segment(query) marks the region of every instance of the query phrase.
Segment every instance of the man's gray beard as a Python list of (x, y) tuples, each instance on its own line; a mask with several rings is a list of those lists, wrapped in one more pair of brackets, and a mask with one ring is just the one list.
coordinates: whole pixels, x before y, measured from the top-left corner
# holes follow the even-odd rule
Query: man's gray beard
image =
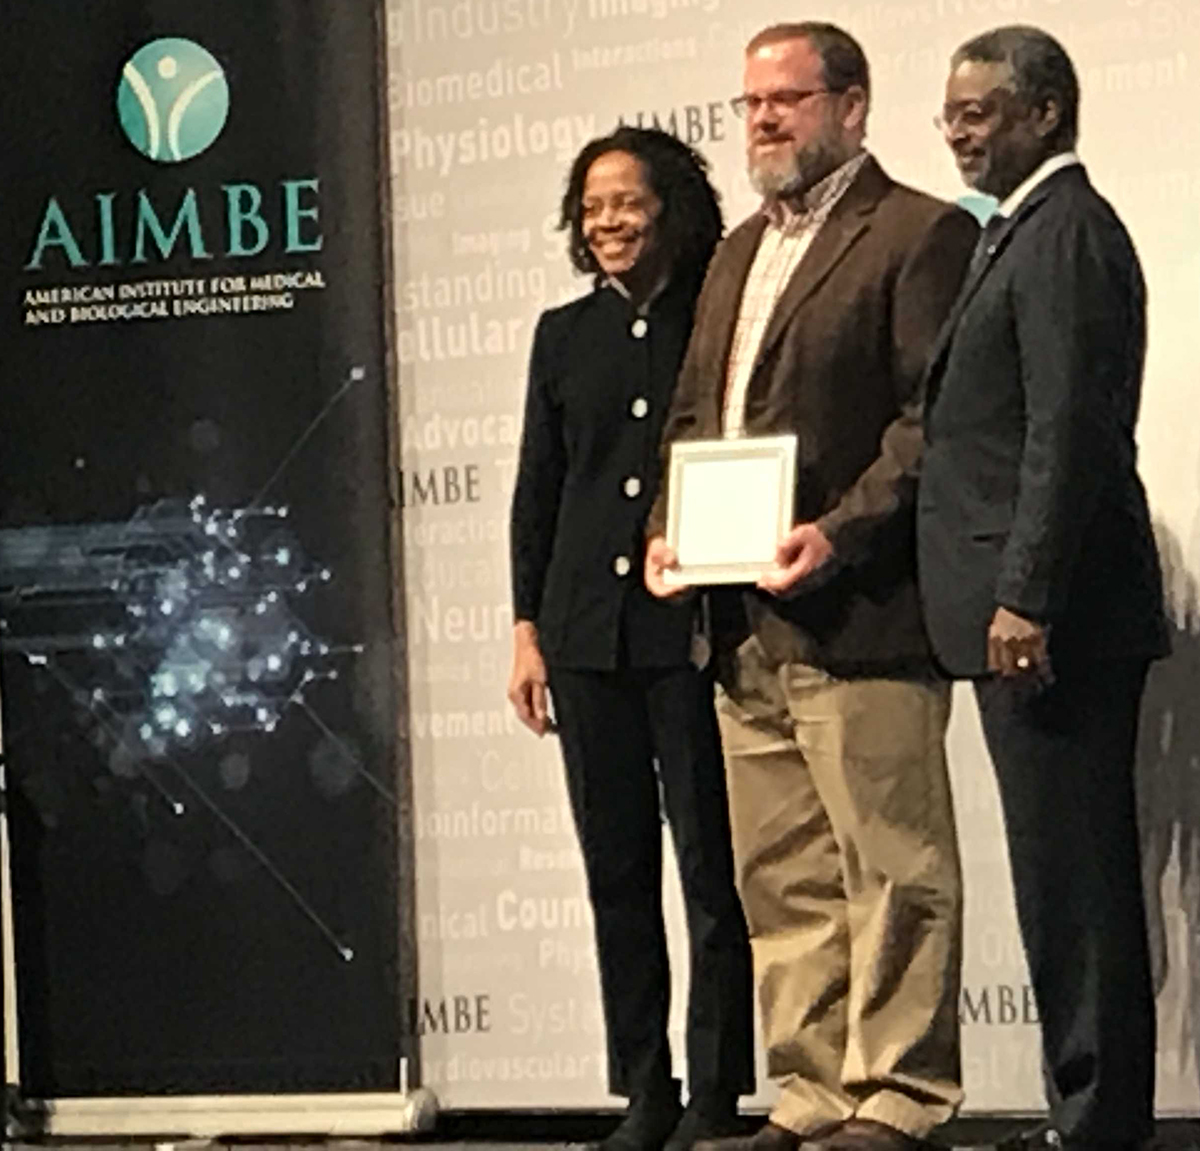
[(749, 167), (748, 172), (751, 185), (758, 194), (766, 198), (781, 198), (791, 195), (798, 186), (800, 178), (794, 163), (789, 163), (787, 172), (761, 165), (757, 166), (752, 163)]
[(838, 162), (831, 149), (821, 143), (809, 145), (798, 153), (794, 152), (787, 157), (785, 164), (777, 167), (768, 162), (756, 165), (752, 159), (748, 165), (748, 174), (752, 186), (758, 194), (771, 199), (799, 197), (837, 168)]

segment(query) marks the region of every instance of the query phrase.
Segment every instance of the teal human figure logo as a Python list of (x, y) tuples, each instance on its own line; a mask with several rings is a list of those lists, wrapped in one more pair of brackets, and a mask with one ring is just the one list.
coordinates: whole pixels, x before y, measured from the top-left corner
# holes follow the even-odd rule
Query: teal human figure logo
[(125, 63), (117, 91), (117, 111), (120, 124), (133, 146), (149, 159), (161, 163), (179, 163), (200, 154), (215, 142), (226, 122), (230, 100), (227, 80), (221, 65), (206, 49), (188, 39), (160, 38), (144, 45)]

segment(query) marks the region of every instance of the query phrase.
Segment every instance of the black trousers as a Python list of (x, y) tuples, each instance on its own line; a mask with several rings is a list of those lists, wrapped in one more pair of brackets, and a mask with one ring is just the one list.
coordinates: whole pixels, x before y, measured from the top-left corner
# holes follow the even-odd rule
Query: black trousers
[(613, 672), (550, 668), (549, 677), (572, 807), (582, 849), (594, 918), (607, 1037), (610, 1091), (630, 1098), (662, 1084), (672, 1076), (667, 1032), (670, 986), (662, 901), (662, 827), (660, 811), (665, 810), (677, 854), (690, 941), (690, 979), (687, 1018), (687, 1054), (690, 1092), (748, 1093), (753, 1090), (752, 981), (747, 931), (734, 882), (725, 780), (710, 677), (688, 666), (668, 669), (624, 669)]
[(994, 679), (975, 683), (986, 739), (996, 769), (1008, 839), (1017, 910), (1041, 1024), (1051, 1122), (1068, 1143), (1113, 1145), (1141, 1140), (1152, 1131), (1156, 1030), (1141, 874), (1133, 772), (1137, 721), (1148, 664), (1140, 660), (1056, 661), (1056, 683), (1039, 692), (1017, 682)]

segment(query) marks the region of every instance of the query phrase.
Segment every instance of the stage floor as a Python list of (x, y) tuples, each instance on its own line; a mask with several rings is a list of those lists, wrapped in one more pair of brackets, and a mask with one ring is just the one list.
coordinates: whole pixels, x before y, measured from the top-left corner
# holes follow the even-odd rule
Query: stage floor
[[(4, 1145), (12, 1151), (38, 1151), (49, 1146), (59, 1151), (126, 1151), (133, 1146), (153, 1151), (319, 1151), (394, 1151), (410, 1142), (430, 1151), (581, 1151), (611, 1128), (611, 1120), (570, 1116), (568, 1121), (579, 1128), (568, 1137), (538, 1139), (532, 1130), (519, 1139), (507, 1130), (504, 1138), (490, 1137), (486, 1130), (471, 1131), (469, 1138), (462, 1128), (477, 1122), (473, 1117), (451, 1115), (446, 1118), (447, 1135), (385, 1141), (336, 1139), (295, 1140), (275, 1142), (231, 1140), (191, 1140), (110, 1142), (104, 1141), (22, 1141)], [(984, 1151), (995, 1146), (996, 1141), (1030, 1125), (1008, 1121), (964, 1120), (951, 1125), (937, 1142), (948, 1151)], [(1160, 1122), (1155, 1141), (1146, 1151), (1200, 1151), (1200, 1121), (1169, 1120)], [(528, 1116), (505, 1116), (505, 1126), (531, 1123)], [(551, 1115), (544, 1118), (546, 1128), (560, 1127), (564, 1117)]]

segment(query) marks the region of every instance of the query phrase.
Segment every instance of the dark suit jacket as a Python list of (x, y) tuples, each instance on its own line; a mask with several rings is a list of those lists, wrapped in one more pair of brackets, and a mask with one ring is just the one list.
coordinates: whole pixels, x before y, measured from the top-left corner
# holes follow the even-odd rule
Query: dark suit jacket
[(1080, 165), (1053, 174), (1029, 196), (991, 239), (988, 255), (969, 279), (933, 354), (928, 381), (927, 445), (921, 468), (918, 505), (921, 586), (930, 634), (940, 663), (955, 676), (976, 676), (986, 672), (986, 632), (998, 604), (1051, 626), (1052, 655), (1157, 657), (1166, 651), (1161, 576), (1143, 488), (1136, 470), (1135, 426), (1139, 405), (1145, 344), (1145, 291), (1139, 263), (1127, 233), (1108, 203), (1096, 193)]
[[(922, 374), (935, 338), (958, 290), (979, 230), (973, 219), (961, 210), (893, 182), (871, 158), (821, 228), (785, 290), (768, 325), (747, 390), (745, 427), (748, 434), (797, 433), (796, 522), (818, 520), (832, 539), (841, 565), (833, 576), (788, 600), (742, 591), (714, 595), (714, 622), (726, 621), (718, 642), (728, 648), (752, 627), (780, 658), (802, 659), (844, 673), (928, 668), (930, 659), (915, 586), (911, 476), (921, 449)], [(758, 213), (732, 232), (715, 254), (697, 309), (693, 335), (664, 433), (664, 463), (674, 440), (718, 437), (730, 352), (744, 285), (767, 221)], [(665, 500), (658, 501), (648, 531), (660, 533), (665, 522)]]
[(657, 601), (643, 587), (644, 522), (657, 490), (659, 438), (690, 331), (698, 283), (677, 282), (654, 300), (641, 328), (632, 305), (613, 288), (604, 287), (541, 316), (534, 336), (518, 472), (511, 510), (511, 561), (515, 618), (536, 621), (542, 654), (549, 663), (568, 668), (612, 669), (621, 664), (645, 667), (677, 666), (689, 660), (693, 615), (691, 605)]

